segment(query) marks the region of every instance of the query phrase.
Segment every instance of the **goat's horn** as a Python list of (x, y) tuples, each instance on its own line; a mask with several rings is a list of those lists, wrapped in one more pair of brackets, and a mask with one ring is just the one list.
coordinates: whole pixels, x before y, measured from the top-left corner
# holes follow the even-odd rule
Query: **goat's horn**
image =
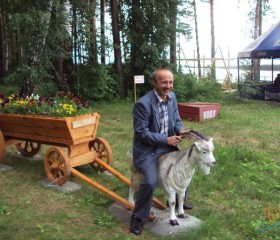
[(199, 140), (208, 140), (209, 138), (203, 134), (195, 130), (192, 130), (185, 132), (180, 135), (182, 136), (186, 136), (192, 140), (196, 141)]

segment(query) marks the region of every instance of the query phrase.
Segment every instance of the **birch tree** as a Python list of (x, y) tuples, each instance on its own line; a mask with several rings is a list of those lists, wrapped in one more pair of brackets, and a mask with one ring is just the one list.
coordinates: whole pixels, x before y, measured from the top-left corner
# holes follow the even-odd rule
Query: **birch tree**
[[(250, 9), (252, 9), (249, 13), (249, 22), (250, 20), (252, 26), (251, 35), (254, 40), (262, 34), (262, 27), (263, 17), (268, 13), (266, 12), (270, 10), (269, 0), (255, 0), (250, 2), (253, 7)], [(252, 79), (256, 81), (260, 81), (260, 60), (258, 59), (254, 59), (253, 62), (253, 68)]]

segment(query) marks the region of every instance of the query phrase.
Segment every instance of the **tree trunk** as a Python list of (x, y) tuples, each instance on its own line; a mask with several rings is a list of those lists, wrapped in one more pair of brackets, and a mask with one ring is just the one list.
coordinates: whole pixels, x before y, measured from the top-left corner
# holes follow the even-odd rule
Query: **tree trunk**
[(215, 40), (214, 23), (214, 0), (210, 0), (210, 11), (211, 27), (211, 54), (212, 62), (211, 71), (211, 75), (213, 79), (216, 79), (216, 75), (215, 58)]
[(177, 20), (177, 10), (178, 0), (172, 0), (174, 1), (170, 1), (170, 12), (169, 16), (170, 22), (170, 62), (174, 70), (177, 71), (177, 64), (176, 39)]
[(3, 3), (1, 3), (0, 4), (0, 82), (1, 84), (1, 79), (4, 75), (5, 71), (5, 52), (5, 35), (4, 30), (5, 22), (4, 24), (5, 18), (5, 6), (2, 6), (2, 4), (4, 3), (5, 4), (5, 0)]
[(97, 40), (97, 32), (96, 13), (96, 0), (90, 0), (88, 4), (88, 8), (89, 8), (88, 12), (86, 13), (89, 18), (90, 26), (90, 30), (88, 31), (87, 29), (85, 35), (87, 36), (88, 40), (89, 49), (88, 53), (89, 57), (89, 63), (92, 64), (97, 64), (98, 62)]
[(73, 10), (72, 19), (72, 27), (71, 31), (72, 39), (73, 46), (72, 46), (74, 58), (73, 63), (74, 61), (74, 68), (76, 71), (77, 65), (78, 52), (77, 45), (77, 41), (78, 37), (77, 30), (77, 15), (76, 8), (75, 4), (73, 4), (73, 8), (72, 12)]
[(105, 60), (105, 0), (100, 0), (100, 13), (101, 17), (100, 15), (101, 20), (100, 18), (101, 30), (101, 47), (100, 45), (101, 51), (101, 63), (105, 64), (106, 63)]
[(117, 0), (110, 0), (111, 13), (112, 19), (113, 42), (114, 48), (114, 49), (115, 71), (118, 75), (120, 79), (119, 89), (119, 93), (121, 97), (125, 97), (125, 89), (123, 73), (122, 59), (121, 50), (120, 38), (119, 29), (119, 16), (118, 5)]
[(0, 3), (0, 79), (4, 77), (5, 74), (8, 70), (8, 59), (9, 55), (8, 48), (8, 38), (7, 19), (7, 1), (4, 1)]
[[(254, 39), (256, 39), (261, 33), (261, 25), (262, 7), (262, 0), (257, 0), (256, 2), (255, 11), (255, 15), (254, 32)], [(253, 62), (253, 80), (258, 81), (256, 82), (260, 81), (260, 60), (258, 59), (254, 59)]]
[(200, 54), (199, 40), (198, 33), (197, 15), (196, 8), (196, 2), (197, 1), (193, 0), (194, 13), (195, 21), (195, 28), (196, 40), (197, 54), (198, 70), (198, 76), (200, 80), (201, 78), (201, 69)]

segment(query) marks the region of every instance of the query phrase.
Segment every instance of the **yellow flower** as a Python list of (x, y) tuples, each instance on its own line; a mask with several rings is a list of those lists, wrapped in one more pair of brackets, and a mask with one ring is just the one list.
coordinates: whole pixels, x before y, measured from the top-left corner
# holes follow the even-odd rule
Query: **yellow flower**
[(17, 106), (26, 105), (27, 103), (25, 101), (21, 100), (17, 100), (14, 104), (13, 102), (13, 106)]

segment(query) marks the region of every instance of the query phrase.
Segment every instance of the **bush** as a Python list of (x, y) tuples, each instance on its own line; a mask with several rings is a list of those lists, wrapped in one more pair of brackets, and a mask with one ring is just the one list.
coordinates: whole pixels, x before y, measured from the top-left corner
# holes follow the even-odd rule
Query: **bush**
[(111, 66), (99, 65), (88, 65), (86, 66), (81, 66), (78, 72), (77, 71), (77, 76), (79, 76), (79, 83), (78, 90), (79, 94), (82, 98), (97, 101), (107, 101), (111, 102), (115, 100), (118, 96), (118, 78), (112, 74)]
[(238, 84), (238, 91), (237, 93), (240, 98), (252, 98), (252, 96), (258, 95), (260, 94), (260, 90), (258, 86), (256, 86), (254, 81), (253, 81), (248, 80)]
[(174, 91), (176, 94), (178, 101), (183, 101), (181, 102), (189, 101), (195, 97), (196, 95), (196, 93), (197, 81), (194, 75), (190, 74), (187, 74), (179, 73), (174, 75)]
[(198, 81), (195, 76), (191, 74), (187, 74), (179, 73), (174, 76), (175, 81), (174, 82), (174, 92), (175, 92), (179, 102), (200, 101), (207, 101), (207, 102), (216, 100), (221, 98), (222, 94), (221, 85), (215, 81), (207, 79)]

